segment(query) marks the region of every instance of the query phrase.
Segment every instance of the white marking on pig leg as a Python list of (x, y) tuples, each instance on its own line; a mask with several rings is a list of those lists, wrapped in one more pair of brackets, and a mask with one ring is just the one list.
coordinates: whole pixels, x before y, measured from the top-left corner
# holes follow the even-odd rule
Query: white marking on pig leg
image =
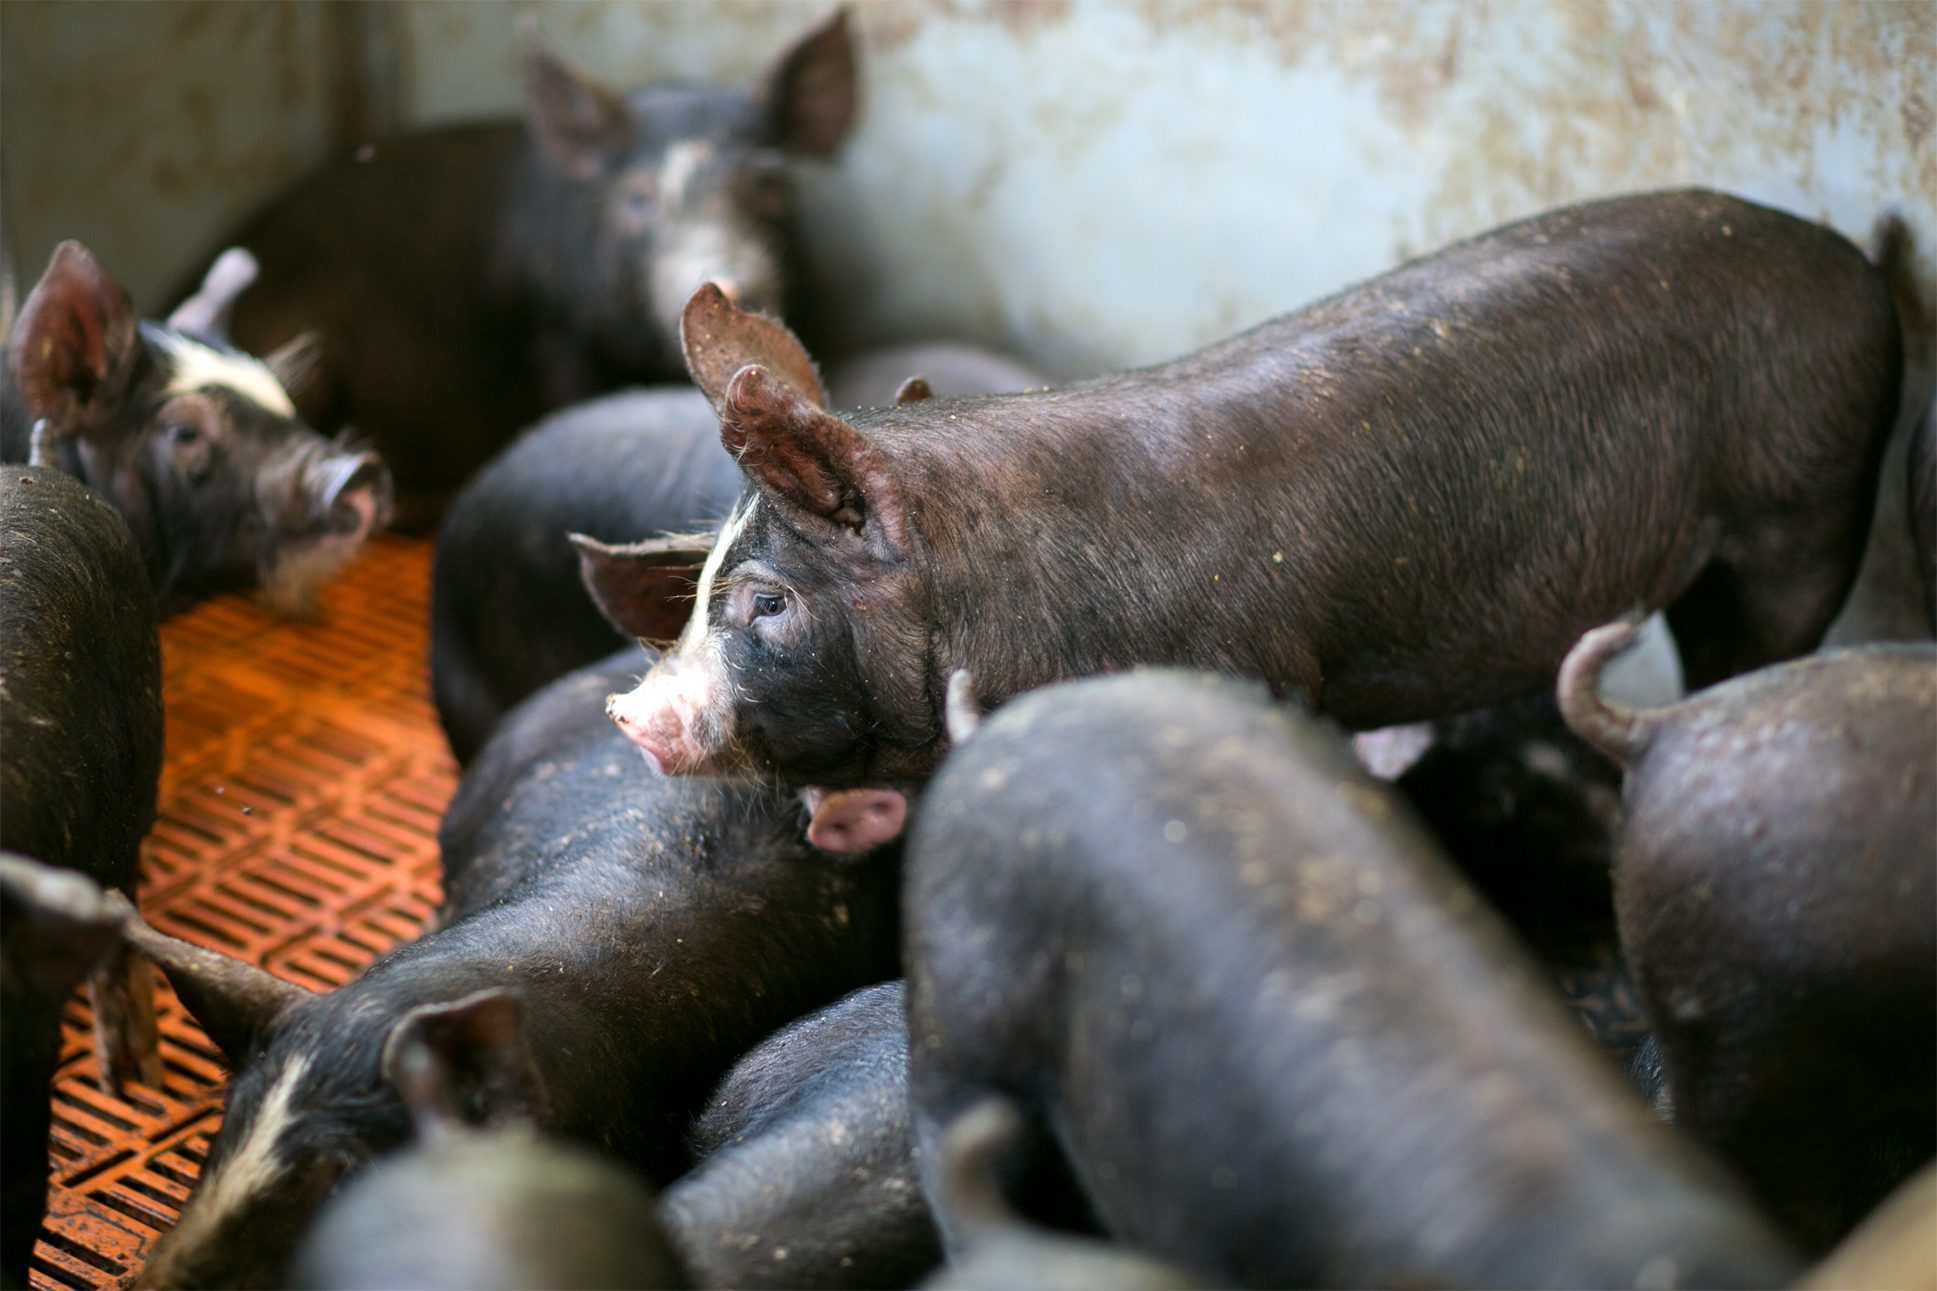
[(707, 634), (707, 620), (711, 594), (728, 550), (744, 530), (760, 500), (757, 495), (732, 515), (721, 529), (703, 566), (698, 582), (694, 606), (675, 651), (680, 653), (697, 648)]
[(281, 1176), (289, 1163), (276, 1155), (277, 1142), (293, 1120), (290, 1106), (295, 1090), (306, 1073), (310, 1059), (301, 1054), (289, 1062), (265, 1096), (241, 1146), (209, 1174), (203, 1175), (203, 1182), (164, 1241), (143, 1279), (154, 1282), (175, 1250), (191, 1250), (218, 1235), (225, 1221)]
[(173, 368), (163, 396), (171, 397), (212, 387), (226, 387), (281, 417), (295, 418), (297, 412), (284, 387), (266, 365), (251, 356), (218, 350), (181, 333), (144, 325), (144, 334), (165, 351)]

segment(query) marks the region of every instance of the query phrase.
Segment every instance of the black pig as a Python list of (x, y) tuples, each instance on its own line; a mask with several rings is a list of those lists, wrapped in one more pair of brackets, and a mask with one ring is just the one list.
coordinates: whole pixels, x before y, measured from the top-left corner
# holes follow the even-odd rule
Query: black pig
[(906, 1287), (940, 1260), (938, 1238), (916, 1173), (907, 1101), (907, 1033), (904, 984), (898, 981), (869, 986), (784, 1028), (739, 1061), (711, 1099), (689, 1137), (698, 1165), (661, 1195), (658, 1215), (695, 1282), (705, 1287)]
[(90, 879), (74, 871), (45, 866), (26, 857), (0, 851), (0, 1060), (4, 1081), (0, 1103), (6, 1133), (0, 1140), (0, 1270), (10, 1287), (28, 1286), (28, 1263), (44, 1215), (48, 1172), (47, 1140), (51, 1121), (49, 1085), (59, 1062), (61, 1011), (77, 986), (104, 964), (120, 946), (120, 928), (129, 907), (118, 894), (108, 895)]
[(325, 429), (348, 423), (371, 435), (396, 472), (405, 523), (431, 522), (449, 493), (521, 428), (546, 411), (627, 383), (682, 379), (676, 328), (684, 300), (704, 280), (725, 283), (751, 308), (782, 310), (796, 283), (790, 163), (832, 155), (850, 128), (855, 102), (855, 52), (843, 10), (792, 44), (752, 88), (665, 82), (623, 95), (566, 63), (527, 32), (524, 60), (528, 123), (467, 124), (398, 134), (322, 167), (223, 242), (247, 247), (261, 263), (261, 278), (237, 301), (232, 328), (238, 344), (261, 353), (313, 329), (321, 338), (320, 362), (301, 405)]
[[(304, 1238), (290, 1267), (290, 1285), (310, 1291), (360, 1291), (365, 1288), (496, 1288), (547, 1291), (566, 1289), (684, 1287), (687, 1283), (654, 1217), (652, 1192), (636, 1174), (592, 1152), (540, 1136), (531, 1122), (539, 1108), (504, 1109), (510, 1122), (492, 1130), (472, 1130), (463, 1122), (470, 1074), (444, 1061), (447, 1049), (414, 1035), (392, 1054), (396, 1085), (416, 1124), (418, 1143), (366, 1171), (330, 1200)], [(543, 1087), (522, 1042), (511, 1042), (502, 1051), (518, 1069), (510, 1084), (527, 1090)], [(505, 1026), (518, 1026), (507, 1012)]]
[(1266, 703), (1262, 685), (1164, 671), (1070, 683), (1019, 698), (987, 720), (930, 783), (910, 843), (905, 906), (910, 1013), (910, 1094), (928, 1191), (943, 1125), (988, 1093), (1003, 1093), (1061, 1146), (1107, 1232), (1219, 1286), (1784, 1285), (1796, 1268), (1782, 1244), (1711, 1163), (1652, 1119), (1562, 1009), (1497, 919), (1446, 863), (1397, 798), (1363, 774), (1338, 735), (1299, 712)]
[(1256, 677), (1356, 729), (1420, 720), (1543, 687), (1581, 631), (1638, 603), (1667, 607), (1691, 687), (1813, 647), (1856, 571), (1902, 373), (1899, 319), (1886, 284), (1855, 247), (1827, 228), (1712, 192), (1686, 189), (1567, 207), (1469, 240), (1175, 362), (1043, 393), (913, 404), (835, 417), (796, 341), (703, 287), (686, 311), (688, 365), (721, 414), (722, 436), (755, 487), (707, 559), (687, 632), (637, 692), (614, 700), (613, 715), (668, 773), (763, 767), (793, 783), (834, 787), (923, 777), (940, 759), (944, 678), (966, 667), (987, 704), (1053, 680), (1143, 663), (1185, 665)]
[[(614, 652), (631, 637), (668, 640), (678, 635), (691, 601), (674, 600), (673, 613), (626, 623), (624, 632), (607, 620), (580, 584), (580, 557), (567, 535), (590, 537), (587, 560), (599, 561), (606, 545), (715, 526), (726, 517), (742, 488), (741, 470), (719, 444), (718, 421), (704, 395), (690, 386), (628, 391), (575, 406), (541, 422), (489, 463), (456, 496), (440, 527), (432, 594), (432, 672), (434, 697), (450, 745), (461, 763), (469, 763), (503, 713), (548, 682)], [(870, 351), (833, 366), (828, 385), (838, 407), (872, 406), (923, 390), (940, 396), (1020, 390), (1040, 384), (1041, 375), (1003, 356), (961, 345), (936, 343)]]
[[(139, 872), (140, 842), (154, 820), (163, 749), (160, 649), (153, 594), (136, 545), (117, 511), (79, 482), (50, 467), (0, 466), (0, 751), (0, 847), (81, 874), (132, 899)], [(104, 1083), (113, 1090), (132, 1080), (159, 1087), (161, 1074), (148, 969), (136, 958), (118, 953), (91, 978), (95, 1027)]]
[(470, 1291), (607, 1291), (611, 1288), (666, 1288), (687, 1286), (654, 1220), (651, 1193), (634, 1173), (585, 1149), (546, 1140), (523, 1126), (465, 1134), (384, 1160), (351, 1182), (327, 1207), (300, 1246), (286, 1285), (306, 1291), (349, 1291), (466, 1288)]
[[(544, 1131), (604, 1150), (663, 1185), (684, 1168), (683, 1131), (732, 1061), (786, 1021), (896, 970), (896, 856), (889, 851), (851, 862), (816, 853), (801, 840), (804, 818), (796, 799), (770, 787), (657, 777), (599, 714), (600, 689), (649, 665), (636, 649), (556, 683), (513, 713), (462, 782), (441, 829), (446, 899), (438, 929), (380, 959), (351, 984), (315, 995), (245, 964), (139, 927), (130, 935), (164, 967), (187, 1006), (236, 1068), (227, 1106), (198, 1189), (142, 1276), (156, 1286), (276, 1285), (304, 1222), (339, 1179), (408, 1138), (408, 1118), (384, 1054), (415, 1035), (441, 1047), (474, 1084), (462, 1103), (468, 1120), (490, 1122), (529, 1112)], [(523, 1018), (514, 1035), (505, 1020), (515, 1005)]]
[(315, 591), (385, 519), (389, 506), (390, 476), (375, 455), (332, 445), (299, 420), (272, 367), (207, 336), (136, 320), (129, 297), (77, 242), (63, 242), (23, 306), (8, 345), (8, 381), (0, 396), (0, 461), (56, 464), (113, 502), (135, 535), (155, 596), (166, 611), (213, 590), (253, 587), (273, 610), (299, 616), (313, 613)]
[(1572, 728), (1625, 767), (1625, 821), (1616, 846), (1614, 889), (1620, 937), (1654, 1031), (1676, 1122), (1720, 1150), (1798, 1240), (1820, 1252), (1937, 1148), (1937, 718), (1937, 646), (1896, 645), (1833, 651), (1756, 672), (1664, 708), (1629, 710), (1599, 697), (1594, 686), (1602, 666), (1632, 640), (1633, 628), (1618, 623), (1586, 634), (1562, 669), (1559, 701)]

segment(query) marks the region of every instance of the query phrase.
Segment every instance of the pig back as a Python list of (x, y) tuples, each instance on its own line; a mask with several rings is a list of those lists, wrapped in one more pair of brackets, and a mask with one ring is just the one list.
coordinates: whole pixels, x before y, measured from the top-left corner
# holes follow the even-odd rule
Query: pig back
[(1033, 1091), (1109, 1232), (1207, 1276), (1249, 1285), (1628, 1285), (1672, 1267), (1691, 1284), (1778, 1284), (1789, 1272), (1787, 1253), (1709, 1164), (1657, 1126), (1542, 987), (1537, 972), (1391, 797), (1362, 776), (1335, 735), (1230, 683), (1158, 673), (1066, 685), (1023, 698), (990, 719), (932, 783), (912, 843), (908, 894), (912, 1097), (922, 1118), (946, 1119), (980, 1088)]
[(154, 817), (162, 754), (162, 708), (158, 629), (149, 579), (127, 526), (114, 509), (79, 482), (53, 468), (10, 465), (0, 472), (0, 743), (6, 751), (0, 770), (0, 846), (52, 864), (81, 870), (105, 886), (132, 892), (139, 865), (139, 844)]
[[(1900, 329), (1886, 284), (1853, 246), (1829, 230), (1713, 192), (1685, 191), (1609, 200), (1541, 215), (1447, 249), (1178, 361), (1038, 395), (874, 412), (854, 418), (910, 482), (915, 523), (936, 566), (934, 599), (950, 657), (973, 663), (986, 697), (1131, 662), (1208, 667), (1306, 689), (1323, 710), (1356, 729), (1445, 715), (1543, 686), (1581, 632), (1634, 606), (1673, 603), (1712, 560), (1757, 546), (1784, 559), (1738, 573), (1772, 600), (1790, 583), (1807, 603), (1768, 613), (1766, 638), (1790, 654), (1812, 647), (1853, 577), (1902, 373)], [(1047, 621), (1060, 633), (997, 646), (995, 636)]]

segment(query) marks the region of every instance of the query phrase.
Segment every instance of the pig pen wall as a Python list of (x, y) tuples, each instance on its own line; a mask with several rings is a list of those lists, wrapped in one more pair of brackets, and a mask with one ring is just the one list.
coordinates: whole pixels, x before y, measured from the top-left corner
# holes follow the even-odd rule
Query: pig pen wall
[[(863, 94), (859, 127), (835, 163), (804, 172), (805, 241), (815, 283), (842, 347), (943, 334), (1017, 350), (1063, 378), (1162, 360), (1224, 336), (1451, 241), (1548, 206), (1642, 188), (1702, 183), (1828, 222), (1866, 246), (1882, 213), (1898, 212), (1913, 235), (1917, 311), (1911, 403), (1928, 401), (1933, 371), (1930, 303), (1937, 291), (1937, 3), (1633, 3), (1616, 0), (1526, 0), (1517, 4), (876, 0), (856, 5)], [(515, 27), (527, 10), (560, 50), (616, 85), (664, 77), (744, 79), (833, 6), (784, 0), (552, 0), (544, 5), (396, 0), (151, 0), (141, 3), (28, 3), (0, 2), (0, 184), (24, 291), (59, 238), (80, 237), (152, 312), (226, 228), (311, 164), (396, 129), (516, 113), (521, 102)], [(1910, 635), (1922, 623), (1884, 609), (1842, 636)], [(1908, 575), (1900, 489), (1884, 489), (1882, 522)]]
[[(864, 96), (860, 125), (841, 158), (807, 182), (807, 236), (816, 273), (855, 344), (938, 331), (1021, 348), (1067, 377), (1169, 358), (1453, 240), (1552, 205), (1634, 189), (1700, 182), (1821, 219), (1864, 242), (1883, 210), (1900, 210), (1916, 234), (1920, 277), (1937, 281), (1937, 4), (1526, 3), (1513, 4), (960, 2), (892, 0), (858, 5)], [(827, 3), (559, 0), (544, 4), (186, 0), (79, 4), (6, 2), (0, 12), (0, 161), (21, 264), (31, 275), (62, 236), (84, 239), (152, 311), (220, 231), (337, 145), (386, 129), (516, 113), (520, 100), (514, 26), (527, 9), (559, 49), (617, 85), (671, 75), (720, 80), (751, 77), (780, 45), (832, 8)]]

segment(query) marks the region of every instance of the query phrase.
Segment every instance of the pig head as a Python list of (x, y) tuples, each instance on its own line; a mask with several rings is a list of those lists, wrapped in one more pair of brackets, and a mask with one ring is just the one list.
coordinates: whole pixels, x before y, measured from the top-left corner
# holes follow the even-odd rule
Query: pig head
[(390, 496), (389, 474), (376, 455), (324, 439), (299, 419), (276, 369), (305, 345), (261, 361), (227, 346), (213, 330), (201, 334), (137, 320), (127, 294), (78, 242), (64, 242), (21, 309), (7, 353), (9, 384), (4, 403), (6, 460), (39, 459), (83, 480), (115, 505), (137, 539), (159, 600), (170, 609), (207, 592), (253, 586), (272, 609), (299, 617), (313, 612), (315, 591), (385, 520)]
[(582, 399), (628, 375), (677, 370), (679, 317), (687, 299), (702, 282), (716, 281), (750, 309), (782, 311), (792, 287), (786, 269), (793, 256), (793, 165), (797, 159), (825, 159), (837, 149), (851, 125), (855, 106), (855, 52), (844, 8), (784, 49), (752, 88), (664, 83), (628, 95), (604, 85), (542, 44), (530, 19), (523, 29), (529, 150), (500, 249), (500, 271), (529, 291), (541, 321), (540, 368), (553, 403)]
[[(675, 536), (616, 548), (580, 540), (587, 586), (620, 629), (643, 639), (675, 642), (636, 690), (609, 700), (608, 712), (661, 774), (717, 774), (796, 770), (814, 767), (813, 785), (803, 795), (813, 816), (808, 840), (829, 851), (862, 851), (896, 836), (906, 820), (905, 796), (879, 782), (911, 779), (909, 760), (880, 755), (869, 735), (893, 726), (902, 745), (931, 746), (941, 727), (907, 723), (899, 714), (934, 708), (928, 701), (926, 599), (912, 548), (915, 537), (885, 458), (857, 431), (825, 410), (827, 397), (807, 352), (781, 323), (736, 307), (716, 284), (696, 291), (682, 317), (682, 338), (691, 370), (721, 415), (722, 439), (754, 485), (709, 544)], [(736, 702), (755, 692), (778, 697), (772, 705)]]

